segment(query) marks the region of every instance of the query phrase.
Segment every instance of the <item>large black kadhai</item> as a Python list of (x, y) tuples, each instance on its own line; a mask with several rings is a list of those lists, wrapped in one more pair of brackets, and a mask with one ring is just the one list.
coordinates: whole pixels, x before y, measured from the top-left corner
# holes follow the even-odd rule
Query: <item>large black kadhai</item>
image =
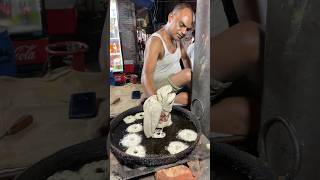
[[(100, 137), (102, 138), (98, 138), (90, 140), (68, 147), (49, 156), (36, 163), (30, 167), (13, 179), (16, 180), (45, 180), (52, 175), (57, 172), (65, 170), (78, 171), (84, 164), (91, 163), (95, 161), (105, 160), (107, 156), (107, 153), (105, 145), (105, 137)], [(103, 171), (98, 173), (104, 173)]]
[[(126, 117), (143, 111), (143, 106), (139, 106), (130, 109), (124, 112), (118, 116), (111, 122), (110, 128), (110, 136), (109, 136), (111, 144), (110, 146), (113, 153), (121, 163), (129, 165), (159, 166), (173, 163), (181, 159), (185, 158), (188, 154), (192, 152), (199, 140), (200, 136), (200, 123), (194, 115), (189, 111), (183, 108), (174, 105), (171, 114), (173, 124), (170, 126), (163, 129), (166, 134), (166, 137), (158, 139), (154, 138), (146, 138), (143, 131), (136, 133), (142, 137), (142, 141), (140, 145), (144, 146), (146, 150), (146, 157), (138, 157), (126, 154), (126, 147), (123, 147), (120, 143), (121, 139), (127, 134), (126, 128), (131, 125), (137, 123), (143, 124), (143, 120), (138, 120), (131, 124), (127, 124), (122, 120)], [(168, 146), (171, 141), (179, 141), (185, 143), (190, 147), (179, 153), (172, 155), (164, 148)], [(190, 129), (197, 132), (197, 138), (195, 141), (189, 142), (184, 141), (177, 138), (177, 133), (183, 129)]]

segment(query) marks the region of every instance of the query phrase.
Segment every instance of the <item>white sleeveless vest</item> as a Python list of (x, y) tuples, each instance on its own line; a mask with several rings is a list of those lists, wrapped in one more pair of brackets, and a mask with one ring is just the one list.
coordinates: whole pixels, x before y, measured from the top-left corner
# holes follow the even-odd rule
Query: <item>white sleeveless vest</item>
[(154, 73), (153, 78), (154, 84), (156, 87), (156, 89), (158, 89), (164, 84), (160, 84), (163, 82), (171, 75), (181, 71), (180, 61), (181, 55), (180, 44), (178, 43), (176, 50), (174, 53), (170, 53), (165, 43), (160, 34), (156, 33), (155, 33), (151, 35), (150, 38), (154, 36), (155, 36), (161, 39), (165, 52), (162, 58), (163, 59), (158, 59), (157, 62)]

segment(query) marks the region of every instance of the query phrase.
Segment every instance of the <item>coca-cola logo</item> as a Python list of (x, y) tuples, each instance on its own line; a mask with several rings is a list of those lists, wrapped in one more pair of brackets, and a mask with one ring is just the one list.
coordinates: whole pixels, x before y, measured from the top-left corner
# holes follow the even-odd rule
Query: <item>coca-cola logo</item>
[(36, 50), (34, 50), (38, 47), (35, 45), (22, 45), (20, 46), (15, 49), (16, 57), (17, 61), (31, 61), (35, 59)]

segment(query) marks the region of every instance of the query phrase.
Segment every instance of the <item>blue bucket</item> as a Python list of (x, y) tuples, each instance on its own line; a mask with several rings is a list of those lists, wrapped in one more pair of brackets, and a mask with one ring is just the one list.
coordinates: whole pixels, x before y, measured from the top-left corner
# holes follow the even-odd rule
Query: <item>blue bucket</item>
[(15, 61), (15, 54), (14, 49), (13, 47), (7, 31), (6, 29), (0, 26), (0, 75), (15, 76), (16, 76), (17, 72), (17, 69)]

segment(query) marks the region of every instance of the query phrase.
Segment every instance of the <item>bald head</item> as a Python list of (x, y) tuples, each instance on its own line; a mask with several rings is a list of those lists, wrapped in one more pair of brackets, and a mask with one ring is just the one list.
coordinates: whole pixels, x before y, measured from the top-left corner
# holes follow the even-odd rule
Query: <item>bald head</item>
[(179, 3), (181, 4), (177, 4), (173, 9), (171, 13), (176, 14), (181, 12), (182, 11), (186, 12), (191, 13), (192, 17), (192, 22), (193, 24), (195, 20), (195, 16), (192, 8), (190, 4), (184, 3)]
[(194, 20), (194, 14), (192, 8), (189, 4), (183, 3), (176, 5), (169, 15), (168, 17), (168, 21), (166, 25), (166, 29), (168, 34), (174, 39), (180, 39), (184, 37), (189, 30), (193, 28)]
[(172, 12), (177, 12), (184, 9), (189, 9), (192, 13), (193, 11), (193, 10), (190, 4), (184, 3), (179, 3), (181, 4), (177, 4), (173, 9)]

